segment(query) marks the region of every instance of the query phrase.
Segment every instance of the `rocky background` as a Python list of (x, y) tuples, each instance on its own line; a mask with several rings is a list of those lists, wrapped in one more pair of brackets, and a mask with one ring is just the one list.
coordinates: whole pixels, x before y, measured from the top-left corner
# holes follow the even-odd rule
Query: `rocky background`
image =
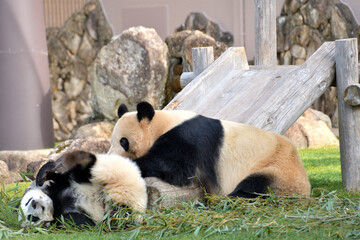
[(62, 141), (69, 138), (74, 129), (88, 122), (93, 112), (90, 106), (90, 81), (88, 77), (89, 69), (101, 48), (110, 42), (113, 35), (112, 31), (106, 19), (100, 4), (98, 1), (91, 1), (84, 6), (83, 9), (71, 16), (61, 28), (51, 28), (47, 29), (47, 38), (52, 98), (53, 120), (55, 140)]
[[(201, 13), (190, 13), (183, 24), (163, 42), (154, 29), (139, 27), (130, 28), (114, 38), (112, 31), (97, 0), (92, 0), (67, 20), (63, 27), (47, 29), (47, 37), (51, 80), (54, 129), (56, 141), (62, 143), (53, 149), (28, 151), (0, 151), (0, 182), (11, 183), (22, 179), (18, 172), (29, 173), (28, 177), (33, 178), (34, 173), (47, 161), (56, 159), (67, 151), (80, 150), (91, 150), (94, 154), (107, 152), (118, 105), (124, 102), (133, 111), (140, 100), (148, 100), (160, 110), (181, 89), (179, 81), (183, 71), (192, 71), (191, 48), (197, 47), (213, 46), (215, 59), (233, 44), (233, 36), (228, 32), (221, 30), (218, 24), (208, 19)], [(336, 0), (286, 0), (281, 15), (277, 18), (278, 64), (302, 64), (325, 41), (348, 37), (359, 37), (359, 27), (348, 9)], [(300, 148), (340, 144), (331, 130), (337, 127), (336, 101), (336, 88), (333, 87), (314, 103), (313, 108), (306, 111), (299, 119), (285, 134)]]
[[(282, 65), (298, 65), (303, 63), (307, 59), (326, 41), (333, 41), (337, 39), (356, 37), (359, 41), (360, 28), (357, 23), (349, 8), (338, 0), (286, 0), (283, 7), (281, 14), (277, 19), (277, 42), (278, 62)], [(329, 116), (332, 122), (332, 126), (337, 128), (337, 108), (336, 87), (331, 87), (326, 93), (313, 104), (313, 107)]]

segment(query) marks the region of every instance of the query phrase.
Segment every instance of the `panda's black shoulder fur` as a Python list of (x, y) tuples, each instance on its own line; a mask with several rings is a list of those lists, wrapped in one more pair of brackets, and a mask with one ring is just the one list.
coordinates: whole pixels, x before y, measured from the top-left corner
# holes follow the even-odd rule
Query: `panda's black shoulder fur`
[[(212, 188), (218, 186), (215, 169), (217, 165), (217, 161), (224, 136), (224, 131), (222, 126), (220, 120), (208, 118), (197, 114), (196, 116), (183, 122), (159, 137), (145, 155), (135, 160), (139, 166), (143, 177), (154, 176), (161, 178), (171, 184), (181, 186), (186, 185), (195, 180), (199, 180), (205, 187)], [(199, 179), (193, 179), (196, 174)]]

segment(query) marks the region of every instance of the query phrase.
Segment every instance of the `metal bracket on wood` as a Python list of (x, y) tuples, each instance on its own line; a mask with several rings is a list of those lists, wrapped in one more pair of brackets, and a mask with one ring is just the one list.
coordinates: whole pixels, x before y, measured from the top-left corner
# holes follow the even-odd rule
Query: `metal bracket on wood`
[(192, 54), (193, 72), (183, 72), (180, 78), (180, 86), (183, 88), (189, 83), (203, 71), (214, 61), (213, 47), (200, 47), (198, 48), (193, 48), (192, 50)]

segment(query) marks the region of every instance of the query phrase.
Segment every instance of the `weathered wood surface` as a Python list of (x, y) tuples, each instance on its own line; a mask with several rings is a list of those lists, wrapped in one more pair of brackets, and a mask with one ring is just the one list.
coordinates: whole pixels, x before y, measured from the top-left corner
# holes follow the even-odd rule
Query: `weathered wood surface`
[(224, 70), (215, 62), (205, 70), (206, 73), (201, 74), (180, 92), (164, 109), (178, 109), (191, 110), (203, 115), (215, 118), (250, 124), (256, 127), (283, 134), (319, 96), (320, 97), (331, 84), (334, 78), (335, 52), (335, 42), (327, 42), (322, 45), (302, 66), (258, 66), (252, 67), (248, 70), (240, 70), (235, 67), (228, 67)]
[(155, 207), (153, 206), (160, 207), (169, 207), (176, 203), (187, 201), (192, 201), (197, 200), (202, 201), (204, 197), (204, 191), (199, 187), (180, 187), (174, 186), (162, 181), (155, 177), (149, 177), (145, 178), (148, 194), (148, 208)]
[(214, 60), (214, 58), (213, 47), (200, 47), (198, 48), (194, 48), (193, 47), (192, 52), (193, 72), (185, 72), (181, 75), (180, 82), (181, 87), (183, 88), (208, 67)]
[(353, 107), (345, 103), (343, 96), (345, 89), (351, 84), (359, 84), (358, 65), (358, 60), (357, 39), (343, 39), (335, 41), (336, 49), (336, 67), (338, 102), (339, 126), (340, 149), (342, 180), (343, 188), (350, 191), (360, 191), (360, 107)]
[(345, 103), (351, 106), (360, 106), (360, 84), (354, 84), (347, 86), (345, 90), (343, 95)]
[(276, 65), (277, 63), (276, 28), (276, 0), (255, 0), (255, 30), (255, 65)]
[(217, 88), (218, 85), (222, 85), (223, 79), (230, 73), (235, 70), (244, 69), (249, 69), (244, 47), (233, 48), (235, 47), (229, 48), (207, 68), (185, 87), (164, 109), (173, 109), (182, 108), (182, 104), (190, 103), (191, 105), (184, 108), (185, 109), (191, 109), (192, 106), (202, 101), (203, 96), (207, 95), (211, 91)]

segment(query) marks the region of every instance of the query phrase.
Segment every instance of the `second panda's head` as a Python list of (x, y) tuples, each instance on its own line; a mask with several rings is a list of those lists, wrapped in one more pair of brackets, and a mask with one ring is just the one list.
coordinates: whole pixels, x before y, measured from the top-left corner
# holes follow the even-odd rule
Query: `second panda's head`
[(108, 153), (114, 153), (118, 154), (122, 156), (128, 157), (133, 159), (142, 156), (150, 148), (153, 143), (153, 131), (151, 127), (153, 119), (155, 115), (155, 111), (152, 106), (152, 105), (146, 102), (142, 102), (137, 105), (137, 112), (129, 112), (127, 107), (123, 104), (119, 105), (118, 113), (119, 119), (115, 126), (112, 134), (111, 143), (111, 147)]
[(142, 102), (137, 105), (137, 111), (129, 112), (127, 107), (123, 104), (119, 105), (118, 113), (119, 119), (114, 128), (111, 140), (111, 147), (108, 153), (115, 153), (125, 157), (128, 157), (132, 159), (143, 156), (160, 136), (175, 126), (181, 123), (181, 122), (194, 116), (195, 114), (191, 112), (181, 111), (155, 111), (151, 104), (147, 102)]

